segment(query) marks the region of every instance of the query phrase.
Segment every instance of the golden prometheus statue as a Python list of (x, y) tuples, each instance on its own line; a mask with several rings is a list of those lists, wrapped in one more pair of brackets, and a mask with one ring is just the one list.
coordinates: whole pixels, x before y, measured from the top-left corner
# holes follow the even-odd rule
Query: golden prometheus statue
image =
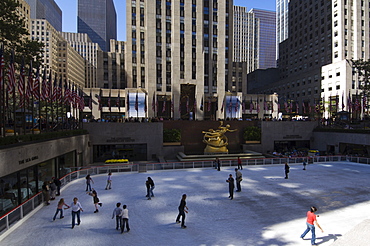
[(204, 149), (204, 153), (228, 153), (227, 144), (228, 146), (228, 139), (224, 134), (227, 132), (233, 132), (237, 131), (237, 129), (233, 130), (229, 130), (230, 126), (228, 123), (226, 126), (223, 126), (223, 121), (220, 121), (220, 125), (217, 130), (211, 129), (207, 131), (202, 131), (203, 134), (204, 132), (203, 142), (207, 144), (206, 148)]

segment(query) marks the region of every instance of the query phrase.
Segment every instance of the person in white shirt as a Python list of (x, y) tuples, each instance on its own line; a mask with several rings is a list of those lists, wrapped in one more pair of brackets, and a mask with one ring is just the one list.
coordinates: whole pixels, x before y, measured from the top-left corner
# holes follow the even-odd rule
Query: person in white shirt
[(105, 190), (111, 189), (112, 179), (111, 178), (112, 174), (110, 171), (108, 174), (107, 180), (107, 184), (105, 188)]
[(77, 214), (77, 225), (80, 225), (81, 222), (80, 217), (80, 211), (84, 212), (83, 211), (83, 209), (80, 203), (79, 201), (78, 203), (78, 198), (74, 196), (73, 201), (70, 206), (70, 207), (72, 210), (72, 229), (74, 228), (75, 224), (75, 218)]
[(123, 205), (123, 209), (121, 214), (122, 220), (121, 229), (121, 233), (123, 233), (125, 226), (126, 224), (127, 229), (127, 233), (128, 231), (129, 233), (130, 229), (128, 221), (129, 218), (128, 213), (127, 205)]

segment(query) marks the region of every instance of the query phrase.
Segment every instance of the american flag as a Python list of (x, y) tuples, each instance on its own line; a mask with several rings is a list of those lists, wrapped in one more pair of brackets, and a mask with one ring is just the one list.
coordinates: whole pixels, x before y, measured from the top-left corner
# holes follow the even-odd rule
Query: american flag
[[(99, 106), (99, 110), (101, 111), (103, 107), (101, 100), (101, 89), (99, 92), (98, 100)], [(127, 97), (128, 99), (128, 96)]]
[(49, 78), (50, 79), (46, 80), (46, 90), (45, 88), (46, 92), (45, 97), (47, 101), (51, 102), (52, 96), (52, 73), (50, 69)]
[(32, 88), (33, 95), (36, 100), (40, 100), (40, 81), (39, 68), (36, 73), (36, 77), (33, 85), (33, 90)]
[(344, 90), (342, 93), (342, 110), (343, 112), (345, 108), (344, 97)]
[(90, 90), (89, 104), (89, 108), (91, 111), (93, 107), (92, 104), (92, 94)]
[(109, 111), (111, 111), (111, 91), (109, 92), (108, 105)]
[(211, 110), (211, 99), (209, 98), (208, 100), (207, 111), (210, 112)]
[(79, 93), (79, 110), (82, 111), (84, 110), (85, 106), (83, 94), (83, 92), (80, 88), (78, 89)]
[(230, 97), (229, 102), (228, 110), (230, 114), (232, 111), (232, 98), (230, 95), (229, 99)]
[(116, 101), (116, 107), (118, 107), (118, 111), (120, 111), (120, 92), (118, 92), (118, 95)]
[(196, 112), (197, 107), (197, 103), (196, 98), (194, 98), (194, 102), (193, 107)]
[(367, 107), (367, 99), (365, 95), (364, 94), (362, 99), (363, 107), (363, 111), (364, 113)]
[[(127, 93), (126, 104), (127, 102), (127, 113), (129, 116), (129, 111), (130, 107), (129, 102), (129, 93)], [(100, 107), (101, 104), (100, 99), (101, 101), (100, 93), (99, 96), (99, 110), (101, 110), (101, 105)]]
[(152, 103), (152, 109), (155, 113), (156, 109), (156, 106), (155, 93), (153, 94)]
[(144, 95), (144, 111), (146, 114), (147, 110), (147, 97), (145, 93)]
[(71, 99), (73, 107), (73, 108), (77, 108), (78, 106), (78, 102), (79, 98), (78, 97), (77, 88), (75, 84), (73, 84), (72, 88), (73, 88), (72, 90)]
[(348, 93), (347, 104), (348, 110), (351, 110), (352, 108), (352, 101), (350, 92)]
[(28, 82), (27, 84), (26, 97), (28, 101), (31, 96), (32, 98), (33, 90), (34, 82), (33, 77), (32, 66), (32, 62), (31, 62), (28, 75)]
[(23, 61), (21, 67), (20, 72), (18, 86), (18, 90), (20, 98), (19, 105), (20, 108), (23, 108), (25, 105), (24, 95), (25, 93), (24, 88), (25, 90), (25, 78), (24, 67), (24, 63)]
[(163, 102), (163, 103), (162, 107), (163, 105), (162, 109), (162, 113), (164, 113), (166, 110), (166, 105), (167, 99), (166, 101), (166, 97), (165, 95)]
[(236, 98), (235, 112), (238, 112), (239, 108), (239, 104), (240, 102), (238, 98)]
[(64, 104), (68, 105), (70, 102), (70, 98), (71, 94), (69, 86), (67, 82), (68, 81), (65, 81), (64, 90)]
[(3, 70), (5, 66), (5, 63), (3, 55), (3, 50), (1, 46), (0, 51), (0, 87), (1, 87), (0, 89), (4, 88), (3, 87), (3, 76), (4, 78)]
[(47, 82), (46, 67), (44, 70), (43, 79), (41, 85), (41, 91), (40, 100), (45, 101), (47, 97), (46, 98), (47, 92)]
[(253, 101), (251, 97), (250, 103), (250, 107), (249, 110), (251, 114), (254, 108)]
[(57, 100), (58, 102), (62, 100), (62, 76), (60, 76), (59, 80), (59, 84), (57, 88)]
[(174, 97), (172, 97), (171, 100), (171, 110), (174, 115)]
[(16, 82), (15, 75), (14, 58), (14, 51), (13, 51), (11, 56), (8, 71), (8, 88), (7, 86), (8, 92), (9, 94), (13, 94), (15, 92)]
[(56, 102), (58, 98), (58, 88), (57, 81), (57, 77), (55, 74), (53, 87), (51, 99), (52, 102)]

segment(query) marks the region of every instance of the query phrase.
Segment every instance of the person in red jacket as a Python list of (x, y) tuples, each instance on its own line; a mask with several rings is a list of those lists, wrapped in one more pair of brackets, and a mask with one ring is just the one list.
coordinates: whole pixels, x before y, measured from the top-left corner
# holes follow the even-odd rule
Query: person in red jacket
[(312, 233), (311, 242), (312, 245), (316, 245), (315, 240), (316, 240), (315, 229), (315, 225), (323, 232), (324, 232), (320, 225), (318, 223), (316, 217), (317, 217), (315, 213), (317, 210), (317, 208), (313, 206), (309, 209), (311, 210), (307, 212), (307, 218), (306, 222), (307, 228), (301, 236), (302, 240), (304, 238), (307, 233), (311, 230)]

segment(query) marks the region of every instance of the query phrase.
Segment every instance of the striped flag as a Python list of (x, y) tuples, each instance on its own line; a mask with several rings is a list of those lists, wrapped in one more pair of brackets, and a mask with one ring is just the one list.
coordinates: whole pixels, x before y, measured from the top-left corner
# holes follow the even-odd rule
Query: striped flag
[(211, 98), (208, 98), (208, 100), (207, 111), (210, 112), (211, 110)]
[(3, 87), (3, 81), (4, 75), (3, 70), (5, 66), (4, 56), (3, 55), (3, 50), (1, 46), (0, 48), (0, 89), (4, 88)]
[(19, 77), (18, 87), (19, 97), (20, 95), (19, 107), (22, 108), (25, 106), (24, 93), (25, 95), (25, 79), (24, 66), (24, 62), (22, 61)]
[(165, 99), (167, 99), (165, 95), (163, 102), (162, 108), (162, 112), (163, 114), (166, 110), (166, 104), (167, 100)]
[(44, 68), (43, 81), (42, 79), (41, 88), (40, 100), (45, 101), (47, 97), (46, 98), (47, 90), (47, 81), (46, 68)]
[(60, 76), (59, 80), (59, 84), (57, 88), (57, 97), (56, 99), (58, 102), (62, 100), (62, 76)]
[(32, 64), (32, 60), (31, 62), (28, 74), (28, 80), (26, 92), (26, 97), (28, 101), (31, 96), (32, 98), (33, 90), (34, 83), (33, 79)]
[(52, 102), (56, 102), (58, 97), (58, 88), (57, 81), (57, 77), (55, 74), (53, 87), (51, 99)]
[(7, 86), (8, 92), (9, 94), (13, 94), (15, 92), (16, 82), (15, 75), (14, 58), (14, 52), (13, 50), (11, 57), (10, 56), (10, 61), (8, 71), (8, 88)]
[(85, 104), (83, 94), (83, 90), (82, 92), (81, 88), (78, 89), (79, 99), (79, 104), (78, 104), (80, 112), (81, 111), (83, 111), (85, 107)]
[(46, 80), (46, 87), (45, 91), (46, 91), (45, 97), (47, 101), (51, 102), (52, 96), (52, 73), (50, 68), (49, 78), (50, 79)]
[(64, 104), (69, 104), (70, 102), (70, 91), (69, 86), (67, 82), (68, 81), (65, 81), (64, 90)]
[(118, 95), (116, 101), (116, 107), (118, 107), (118, 111), (120, 111), (120, 92), (119, 90)]
[(32, 88), (33, 95), (36, 100), (40, 100), (40, 78), (39, 69), (37, 69), (36, 76), (33, 86), (33, 90)]

